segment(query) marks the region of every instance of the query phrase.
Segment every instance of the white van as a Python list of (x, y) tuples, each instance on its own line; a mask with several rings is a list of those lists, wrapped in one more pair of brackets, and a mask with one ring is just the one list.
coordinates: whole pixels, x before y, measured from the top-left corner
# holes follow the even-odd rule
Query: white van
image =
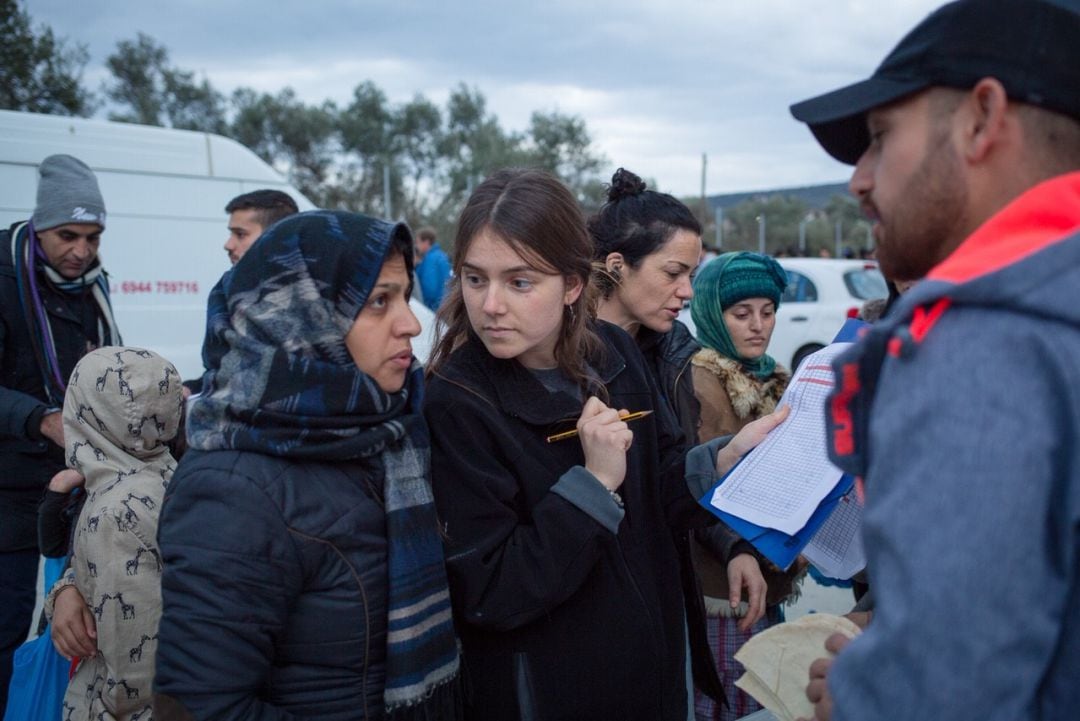
[[(99, 252), (110, 279), (111, 301), (125, 343), (153, 349), (174, 363), (184, 378), (195, 378), (202, 374), (201, 352), (208, 292), (230, 266), (223, 245), (227, 236), (225, 206), (236, 195), (260, 188), (278, 189), (291, 194), (302, 211), (315, 206), (251, 151), (235, 141), (215, 134), (87, 119), (0, 110), (0, 228), (28, 218), (35, 207), (38, 163), (50, 154), (65, 153), (79, 158), (95, 171), (105, 202), (108, 222)], [(432, 314), (420, 304), (412, 303), (425, 332), (413, 342), (417, 357), (425, 361), (431, 346)]]

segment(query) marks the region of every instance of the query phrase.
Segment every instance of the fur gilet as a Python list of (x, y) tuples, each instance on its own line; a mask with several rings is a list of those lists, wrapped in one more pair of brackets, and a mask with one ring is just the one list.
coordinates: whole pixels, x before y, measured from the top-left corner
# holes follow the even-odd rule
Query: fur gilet
[(692, 359), (695, 392), (702, 404), (702, 423), (698, 441), (705, 442), (721, 435), (734, 434), (748, 423), (774, 410), (790, 379), (790, 373), (779, 364), (768, 378), (760, 380), (743, 370), (739, 363), (711, 349), (702, 349)]

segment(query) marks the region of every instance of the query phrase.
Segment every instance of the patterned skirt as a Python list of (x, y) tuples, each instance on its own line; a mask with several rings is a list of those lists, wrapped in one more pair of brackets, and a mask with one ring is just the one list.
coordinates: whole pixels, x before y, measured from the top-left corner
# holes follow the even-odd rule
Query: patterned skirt
[(700, 692), (695, 692), (695, 721), (734, 721), (762, 708), (754, 699), (735, 687), (734, 683), (743, 673), (742, 665), (734, 660), (734, 654), (753, 635), (781, 622), (783, 618), (781, 605), (767, 606), (765, 616), (756, 622), (748, 632), (742, 632), (737, 629), (738, 618), (706, 615), (708, 641), (729, 703), (727, 709)]

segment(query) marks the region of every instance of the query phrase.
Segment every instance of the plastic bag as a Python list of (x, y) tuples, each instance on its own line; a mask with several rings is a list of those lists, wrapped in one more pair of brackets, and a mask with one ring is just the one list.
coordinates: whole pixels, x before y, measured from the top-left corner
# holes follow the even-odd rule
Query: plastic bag
[(69, 664), (55, 649), (47, 631), (43, 635), (25, 643), (16, 650), (13, 659), (13, 669), (4, 721), (38, 721), (42, 719), (59, 719), (61, 715), (61, 703), (67, 687)]
[[(39, 721), (45, 719), (60, 719), (62, 702), (68, 683), (69, 663), (54, 649), (48, 627), (39, 637), (26, 642), (16, 650), (13, 659), (13, 667), (6, 710), (2, 721)], [(64, 559), (46, 559), (44, 578), (46, 593), (63, 571)]]

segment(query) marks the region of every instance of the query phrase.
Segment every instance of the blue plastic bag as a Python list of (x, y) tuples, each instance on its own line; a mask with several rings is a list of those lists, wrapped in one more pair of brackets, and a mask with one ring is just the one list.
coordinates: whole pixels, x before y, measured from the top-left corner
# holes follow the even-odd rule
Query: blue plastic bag
[[(54, 649), (48, 627), (40, 636), (25, 643), (16, 650), (13, 659), (13, 671), (9, 687), (9, 694), (3, 721), (36, 721), (61, 718), (61, 705), (68, 683), (69, 663)], [(44, 578), (46, 593), (63, 572), (64, 559), (46, 559)]]

